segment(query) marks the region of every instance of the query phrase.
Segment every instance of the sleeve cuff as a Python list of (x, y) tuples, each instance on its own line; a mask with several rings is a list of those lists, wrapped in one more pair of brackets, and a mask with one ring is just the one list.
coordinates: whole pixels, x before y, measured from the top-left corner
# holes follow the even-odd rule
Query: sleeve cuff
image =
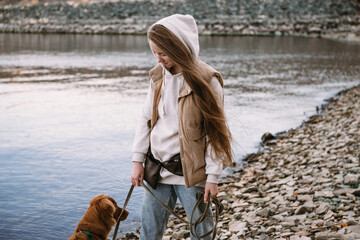
[(212, 183), (216, 183), (217, 185), (218, 181), (219, 175), (212, 174), (208, 174), (207, 177), (206, 183), (207, 182)]
[(135, 162), (142, 162), (140, 163), (144, 162), (145, 157), (146, 155), (142, 153), (133, 153), (133, 156), (132, 161)]

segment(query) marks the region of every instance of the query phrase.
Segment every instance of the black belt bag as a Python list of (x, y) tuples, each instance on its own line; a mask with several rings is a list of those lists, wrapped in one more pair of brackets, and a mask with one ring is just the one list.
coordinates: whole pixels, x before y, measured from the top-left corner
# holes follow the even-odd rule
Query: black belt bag
[(174, 174), (179, 176), (183, 176), (182, 166), (181, 163), (180, 154), (176, 154), (176, 155), (172, 157), (167, 161), (162, 162), (154, 158), (154, 157), (150, 151), (149, 151), (146, 156), (145, 162), (144, 173), (144, 180), (154, 189), (156, 189), (159, 179), (160, 175), (160, 171), (162, 167), (166, 169), (170, 172)]

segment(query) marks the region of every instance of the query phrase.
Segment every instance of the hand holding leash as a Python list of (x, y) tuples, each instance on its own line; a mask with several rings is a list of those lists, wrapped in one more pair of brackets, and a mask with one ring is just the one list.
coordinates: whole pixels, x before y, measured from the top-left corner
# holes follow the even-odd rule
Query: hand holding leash
[(144, 168), (141, 162), (134, 162), (131, 176), (131, 182), (133, 186), (140, 186), (140, 182), (143, 182), (144, 174)]
[(219, 192), (218, 191), (218, 185), (214, 183), (211, 183), (207, 182), (205, 186), (204, 201), (204, 203), (208, 203), (208, 201), (209, 197), (211, 203), (213, 198), (211, 198), (210, 197), (210, 196), (215, 197), (216, 197)]

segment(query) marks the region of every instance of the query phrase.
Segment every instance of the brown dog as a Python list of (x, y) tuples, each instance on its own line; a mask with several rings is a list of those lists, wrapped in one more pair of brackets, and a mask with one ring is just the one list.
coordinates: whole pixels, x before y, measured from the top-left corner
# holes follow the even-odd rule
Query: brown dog
[[(106, 240), (111, 230), (112, 226), (114, 226), (122, 210), (123, 209), (119, 207), (114, 199), (108, 196), (101, 194), (92, 199), (89, 203), (90, 205), (85, 213), (83, 217), (78, 224), (76, 228), (74, 234), (67, 240), (86, 240), (90, 239), (97, 240)], [(124, 210), (120, 220), (122, 221), (126, 219), (129, 213), (128, 211)]]

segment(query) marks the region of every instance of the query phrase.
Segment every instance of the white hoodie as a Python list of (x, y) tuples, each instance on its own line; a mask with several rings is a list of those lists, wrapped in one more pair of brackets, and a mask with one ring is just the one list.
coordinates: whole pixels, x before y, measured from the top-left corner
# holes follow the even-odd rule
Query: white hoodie
[(199, 50), (198, 31), (195, 19), (190, 15), (175, 14), (164, 18), (160, 20), (151, 26), (150, 29), (155, 25), (161, 25), (165, 27), (172, 32), (175, 36), (179, 38), (183, 44), (187, 47), (195, 58), (198, 58), (199, 54)]
[[(163, 81), (161, 91), (161, 98), (158, 107), (159, 117), (156, 124), (151, 132), (151, 136), (149, 136), (150, 130), (147, 125), (147, 121), (151, 118), (152, 111), (153, 95), (151, 87), (151, 82), (149, 88), (142, 115), (137, 127), (133, 148), (133, 161), (139, 162), (143, 162), (150, 143), (149, 138), (151, 142), (151, 151), (155, 158), (161, 161), (166, 161), (176, 154), (180, 152), (179, 135), (179, 129), (177, 105), (179, 96), (186, 83), (185, 82), (182, 73), (173, 75), (163, 66)], [(159, 24), (164, 26), (177, 36), (197, 59), (199, 55), (199, 46), (197, 26), (194, 18), (189, 15), (185, 15), (175, 14), (160, 20), (150, 27), (150, 29), (155, 25)], [(207, 182), (217, 183), (220, 174), (222, 170), (222, 164), (217, 161), (213, 161), (210, 156), (211, 149), (209, 145), (205, 157), (206, 165), (205, 169), (207, 176)], [(178, 184), (185, 185), (184, 178), (173, 174), (162, 168), (160, 183), (171, 184)], [(223, 96), (223, 90), (217, 78), (214, 76), (210, 83), (219, 101), (222, 102)], [(205, 183), (201, 183), (200, 186), (204, 186)]]

